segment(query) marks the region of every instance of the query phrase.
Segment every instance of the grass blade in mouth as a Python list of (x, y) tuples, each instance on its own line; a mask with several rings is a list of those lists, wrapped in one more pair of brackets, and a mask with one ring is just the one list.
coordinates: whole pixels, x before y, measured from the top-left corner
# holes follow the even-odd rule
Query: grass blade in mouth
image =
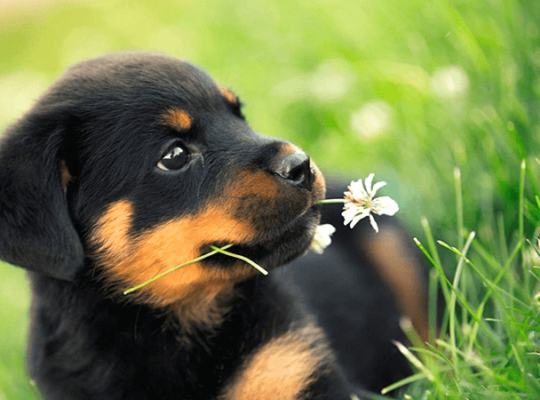
[(126, 295), (129, 294), (166, 275), (179, 269), (187, 265), (197, 262), (214, 255), (227, 249), (233, 246), (233, 243), (219, 248), (212, 246), (214, 250), (199, 257), (189, 261), (181, 264), (175, 267), (157, 275), (154, 277), (134, 287), (127, 290), (122, 294)]
[(268, 275), (268, 271), (267, 271), (262, 267), (250, 259), (246, 257), (226, 251), (226, 247), (220, 248), (214, 247), (216, 246), (211, 246), (212, 249), (216, 252), (235, 258), (239, 259), (247, 263), (264, 275)]

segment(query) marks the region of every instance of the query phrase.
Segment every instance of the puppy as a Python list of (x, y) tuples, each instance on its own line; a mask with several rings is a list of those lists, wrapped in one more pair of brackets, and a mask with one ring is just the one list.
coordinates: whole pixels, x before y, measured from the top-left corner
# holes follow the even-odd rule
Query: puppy
[[(198, 66), (162, 55), (142, 53), (109, 55), (76, 65), (58, 80), (24, 117), (7, 130), (0, 146), (0, 259), (29, 270), (32, 292), (31, 319), (28, 354), (29, 371), (46, 399), (126, 399), (253, 400), (347, 399), (365, 389), (376, 390), (410, 373), (408, 365), (390, 340), (404, 340), (398, 324), (400, 315), (408, 315), (418, 328), (423, 326), (423, 289), (415, 256), (406, 245), (406, 235), (390, 220), (382, 219), (379, 237), (365, 227), (337, 231), (334, 243), (322, 257), (311, 254), (292, 262), (307, 252), (322, 214), (317, 201), (325, 197), (325, 182), (315, 163), (295, 145), (254, 132), (245, 121), (239, 100), (230, 90), (220, 87)], [(126, 296), (123, 292), (169, 269), (211, 251), (211, 246), (231, 245), (233, 252), (252, 259), (271, 273), (265, 277), (243, 261), (219, 254), (186, 266)], [(322, 221), (342, 225), (339, 206), (328, 206)], [(412, 277), (412, 286), (395, 279), (396, 269)], [(343, 185), (331, 195), (342, 196)]]

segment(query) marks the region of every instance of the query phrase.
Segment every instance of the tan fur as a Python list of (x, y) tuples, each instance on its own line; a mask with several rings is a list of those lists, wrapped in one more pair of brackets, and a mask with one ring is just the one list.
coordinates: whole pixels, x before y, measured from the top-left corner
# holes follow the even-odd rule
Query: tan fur
[(111, 266), (129, 256), (132, 251), (132, 243), (129, 237), (129, 231), (132, 225), (133, 205), (128, 201), (122, 200), (110, 205), (108, 209), (100, 219), (96, 226), (96, 230), (95, 241), (98, 242), (102, 250), (106, 251), (107, 255), (101, 254), (102, 260), (104, 262), (104, 257), (109, 259), (107, 263)]
[[(275, 338), (257, 350), (245, 363), (240, 372), (225, 389), (219, 400), (292, 400), (297, 399), (299, 394), (313, 381), (313, 375), (320, 366), (321, 361), (331, 356), (331, 352), (324, 341), (322, 331), (312, 323), (296, 330), (292, 330), (281, 336)], [(311, 347), (311, 343), (317, 343)]]
[[(197, 215), (170, 220), (146, 232), (136, 238), (130, 238), (128, 234), (132, 211), (127, 201), (120, 201), (110, 206), (97, 225), (95, 240), (99, 245), (99, 262), (106, 267), (105, 274), (112, 280), (123, 283), (122, 291), (145, 281), (180, 264), (187, 262), (199, 256), (200, 247), (209, 242), (220, 242), (241, 243), (249, 241), (254, 234), (249, 224), (242, 221), (235, 220), (225, 214), (221, 208), (211, 204)], [(140, 290), (150, 297), (155, 307), (165, 306), (200, 292), (202, 287), (213, 293), (229, 287), (237, 280), (252, 273), (252, 268), (243, 263), (238, 263), (238, 268), (229, 268), (225, 271), (214, 268), (205, 268), (199, 262), (186, 266), (146, 286)]]
[[(131, 203), (122, 200), (112, 204), (100, 219), (96, 226), (93, 241), (97, 248), (97, 262), (104, 267), (104, 274), (110, 284), (122, 292), (180, 264), (191, 260), (199, 256), (200, 246), (210, 241), (238, 243), (249, 241), (253, 236), (253, 231), (248, 223), (235, 220), (223, 213), (226, 207), (210, 205), (198, 214), (193, 216), (171, 220), (152, 229), (135, 238), (129, 235), (133, 212)], [(220, 323), (223, 315), (228, 310), (221, 294), (231, 290), (236, 282), (257, 273), (252, 267), (239, 260), (235, 265), (223, 270), (206, 267), (199, 263), (190, 264), (151, 283), (130, 295), (156, 308), (167, 307), (187, 325), (192, 323), (212, 326)]]
[(189, 114), (185, 111), (181, 109), (173, 109), (168, 111), (162, 116), (163, 122), (167, 125), (179, 130), (183, 130), (186, 131), (190, 129), (192, 125), (192, 119)]
[[(96, 224), (91, 241), (96, 249), (96, 260), (103, 268), (106, 280), (115, 293), (121, 293), (179, 265), (201, 256), (201, 247), (213, 243), (250, 244), (259, 234), (247, 219), (233, 217), (240, 202), (257, 201), (262, 197), (279, 199), (280, 189), (276, 180), (266, 172), (257, 170), (244, 170), (226, 187), (225, 191), (202, 207), (197, 214), (169, 220), (134, 237), (130, 233), (133, 215), (133, 206), (128, 200), (121, 200), (110, 205)], [(168, 307), (180, 320), (209, 325), (220, 323), (228, 308), (222, 304), (222, 294), (231, 290), (236, 283), (258, 273), (255, 269), (242, 261), (238, 261), (225, 269), (208, 267), (199, 262), (187, 265), (150, 283), (129, 296), (157, 308)], [(319, 173), (316, 182), (324, 188), (324, 180)], [(306, 201), (306, 211), (311, 202)]]
[(401, 315), (410, 319), (417, 333), (424, 341), (428, 341), (429, 333), (429, 327), (427, 315), (427, 294), (421, 276), (422, 272), (408, 250), (402, 243), (403, 239), (399, 233), (392, 229), (387, 228), (381, 230), (378, 234), (373, 236), (370, 240), (363, 242), (362, 246), (372, 261), (379, 275), (391, 290), (395, 297), (398, 309)]
[(224, 321), (231, 307), (230, 301), (234, 293), (234, 289), (228, 286), (224, 289), (218, 285), (209, 286), (201, 285), (198, 289), (193, 288), (190, 290), (189, 297), (175, 303), (168, 307), (177, 320), (182, 322), (183, 329), (191, 333), (195, 333), (192, 328), (196, 327), (198, 329), (205, 327), (208, 329), (213, 329), (221, 325)]
[(223, 87), (220, 87), (220, 90), (222, 94), (227, 100), (228, 101), (233, 104), (238, 104), (238, 100), (236, 96), (228, 89)]
[(261, 170), (254, 170), (252, 171), (246, 171), (240, 172), (238, 176), (235, 180), (235, 184), (231, 185), (226, 190), (226, 196), (239, 198), (246, 195), (253, 194), (258, 197), (275, 198), (280, 195), (279, 189), (279, 185), (275, 178), (274, 178), (266, 172)]

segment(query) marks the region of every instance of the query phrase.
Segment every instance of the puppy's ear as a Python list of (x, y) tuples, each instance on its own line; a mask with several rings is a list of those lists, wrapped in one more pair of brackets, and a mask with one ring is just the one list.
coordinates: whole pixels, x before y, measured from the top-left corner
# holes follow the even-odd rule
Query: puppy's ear
[(29, 115), (7, 131), (0, 144), (0, 258), (12, 264), (57, 278), (67, 280), (73, 280), (81, 270), (84, 262), (84, 254), (81, 242), (70, 217), (64, 191), (61, 155), (63, 145), (64, 129), (47, 118)]

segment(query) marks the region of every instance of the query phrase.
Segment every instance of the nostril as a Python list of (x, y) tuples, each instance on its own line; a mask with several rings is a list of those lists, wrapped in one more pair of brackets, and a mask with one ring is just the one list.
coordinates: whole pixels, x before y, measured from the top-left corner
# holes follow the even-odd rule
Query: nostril
[(308, 190), (312, 190), (313, 176), (313, 172), (309, 157), (304, 152), (298, 151), (284, 157), (275, 172), (278, 175), (297, 186)]

